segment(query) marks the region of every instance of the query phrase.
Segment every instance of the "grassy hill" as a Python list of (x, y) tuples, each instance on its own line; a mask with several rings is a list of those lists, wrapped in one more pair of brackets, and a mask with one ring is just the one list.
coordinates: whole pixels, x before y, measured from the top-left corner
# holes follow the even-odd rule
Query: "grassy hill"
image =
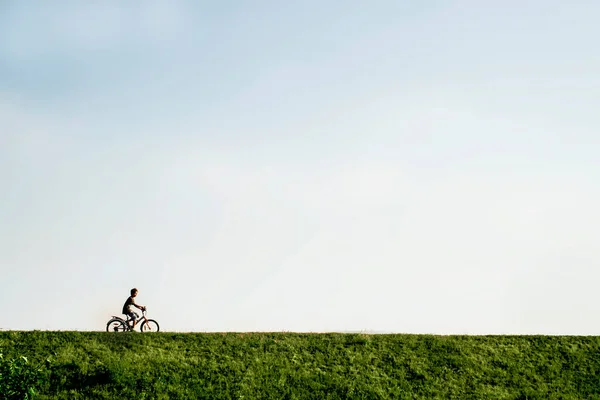
[(26, 356), (30, 368), (39, 368), (43, 379), (38, 385), (38, 398), (65, 399), (412, 399), (600, 399), (600, 337), (514, 336), (461, 336), (261, 333), (192, 334), (158, 333), (50, 332), (34, 331), (30, 332), (0, 332), (0, 350), (6, 360)]

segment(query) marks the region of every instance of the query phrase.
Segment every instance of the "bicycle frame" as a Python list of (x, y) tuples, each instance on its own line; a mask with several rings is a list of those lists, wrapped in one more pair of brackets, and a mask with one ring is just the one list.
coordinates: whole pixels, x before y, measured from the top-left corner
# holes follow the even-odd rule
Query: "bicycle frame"
[[(142, 315), (141, 317), (137, 319), (135, 326), (142, 326), (139, 324), (143, 323), (145, 323), (149, 320), (148, 319), (146, 316), (146, 310), (142, 311)], [(133, 331), (133, 329), (131, 325), (133, 320), (128, 315), (126, 319), (124, 320), (127, 326), (129, 331)]]

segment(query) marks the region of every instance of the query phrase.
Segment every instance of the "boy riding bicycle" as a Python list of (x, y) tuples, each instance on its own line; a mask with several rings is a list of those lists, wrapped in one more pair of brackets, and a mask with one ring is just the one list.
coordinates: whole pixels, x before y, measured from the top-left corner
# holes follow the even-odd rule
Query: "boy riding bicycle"
[(130, 290), (130, 295), (127, 299), (123, 306), (122, 313), (126, 315), (130, 318), (132, 322), (131, 329), (135, 328), (135, 326), (139, 318), (139, 314), (132, 310), (134, 306), (139, 309), (144, 311), (147, 307), (136, 304), (134, 299), (138, 293), (138, 289), (134, 288)]

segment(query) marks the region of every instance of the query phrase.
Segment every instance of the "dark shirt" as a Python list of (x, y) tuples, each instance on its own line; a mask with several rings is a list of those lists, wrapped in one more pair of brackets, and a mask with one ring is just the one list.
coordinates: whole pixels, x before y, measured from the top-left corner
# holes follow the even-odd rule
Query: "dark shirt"
[(132, 310), (132, 306), (134, 303), (133, 297), (131, 295), (126, 301), (124, 304), (122, 311), (123, 314), (127, 314), (131, 312)]

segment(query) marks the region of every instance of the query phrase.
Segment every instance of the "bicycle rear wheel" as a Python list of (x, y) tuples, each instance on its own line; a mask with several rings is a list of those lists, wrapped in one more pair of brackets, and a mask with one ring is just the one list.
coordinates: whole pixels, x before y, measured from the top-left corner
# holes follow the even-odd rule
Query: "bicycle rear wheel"
[(111, 319), (107, 324), (106, 331), (109, 332), (124, 332), (128, 330), (128, 329), (124, 321), (117, 319)]
[(155, 320), (151, 319), (148, 319), (141, 323), (140, 330), (142, 332), (159, 332), (159, 325)]

